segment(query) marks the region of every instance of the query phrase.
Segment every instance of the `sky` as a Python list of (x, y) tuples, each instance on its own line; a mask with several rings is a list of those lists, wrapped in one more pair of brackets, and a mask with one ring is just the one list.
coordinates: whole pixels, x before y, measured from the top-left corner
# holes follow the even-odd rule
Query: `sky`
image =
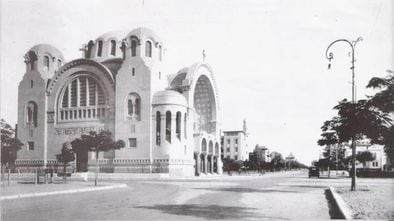
[(375, 76), (382, 77), (386, 75), (386, 70), (393, 70), (393, 2), (389, 0), (356, 0), (352, 1), (292, 0), (201, 0), (197, 1), (173, 0), (160, 1), (146, 0), (1, 0), (0, 70), (1, 74), (1, 117), (14, 126), (17, 120), (17, 87), (25, 71), (23, 55), (35, 44), (44, 43), (60, 48), (67, 62), (82, 56), (79, 47), (106, 32), (114, 30), (130, 30), (143, 26), (151, 29), (163, 40), (165, 51), (166, 74), (172, 74), (185, 67), (202, 61), (202, 49), (206, 52), (206, 62), (212, 66), (219, 92), (220, 118), (224, 130), (242, 130), (242, 121), (246, 119), (249, 135), (249, 146), (263, 145), (286, 156), (291, 152), (300, 161), (306, 164), (319, 157), (317, 142), (321, 133), (321, 124), (336, 114), (331, 108), (344, 98), (351, 99), (350, 47), (342, 42), (332, 46), (334, 57), (331, 70), (327, 69), (328, 62), (325, 56), (326, 47), (336, 39), (354, 40), (361, 36), (364, 40), (358, 43), (355, 50), (357, 98), (361, 100), (375, 91), (364, 89), (369, 79)]

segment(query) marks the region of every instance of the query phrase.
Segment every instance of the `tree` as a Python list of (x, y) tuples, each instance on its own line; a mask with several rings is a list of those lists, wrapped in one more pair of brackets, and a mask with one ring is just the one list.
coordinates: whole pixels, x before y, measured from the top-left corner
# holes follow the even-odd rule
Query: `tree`
[[(394, 76), (392, 70), (387, 70), (388, 75), (382, 78), (376, 77), (372, 78), (368, 83), (367, 88), (380, 89), (374, 96), (370, 96), (369, 104), (384, 113), (388, 113), (393, 114), (394, 110)], [(377, 139), (372, 139), (371, 142), (379, 144), (384, 145), (384, 150), (388, 158), (391, 165), (394, 165), (394, 126), (392, 125), (386, 129), (382, 134), (382, 136)]]
[(363, 165), (364, 170), (366, 166), (366, 162), (367, 162), (375, 160), (375, 157), (371, 152), (367, 151), (363, 151), (358, 153), (357, 153), (356, 157), (357, 161), (358, 161), (363, 164)]
[(75, 157), (74, 152), (72, 148), (72, 146), (70, 142), (67, 142), (63, 143), (63, 146), (61, 150), (61, 153), (56, 155), (56, 157), (59, 162), (63, 163), (63, 179), (66, 183), (66, 172), (67, 164), (70, 162), (75, 160)]
[[(358, 140), (367, 137), (373, 140), (380, 140), (383, 135), (387, 133), (387, 129), (391, 124), (391, 120), (387, 113), (382, 112), (373, 106), (371, 104), (368, 100), (360, 100), (356, 103), (351, 103), (345, 99), (333, 108), (338, 111), (338, 116), (333, 117), (331, 120), (325, 122), (321, 128), (323, 132), (322, 137), (318, 142), (319, 145), (326, 145), (334, 143), (338, 144), (351, 142), (355, 144), (356, 140)], [(355, 170), (355, 148), (352, 155), (352, 170)], [(351, 190), (355, 190), (355, 172), (352, 176)]]
[(270, 155), (271, 155), (271, 167), (275, 170), (282, 170), (280, 169), (284, 167), (284, 160), (281, 153), (273, 151)]
[(99, 133), (95, 131), (88, 132), (90, 133), (81, 135), (81, 137), (76, 139), (71, 142), (73, 149), (80, 151), (83, 149), (87, 151), (93, 151), (95, 154), (96, 163), (95, 178), (95, 184), (97, 187), (98, 179), (98, 160), (99, 152), (105, 152), (111, 150), (119, 149), (125, 146), (125, 142), (122, 140), (114, 141), (112, 138), (112, 133), (106, 130)]
[(23, 143), (15, 137), (15, 131), (10, 125), (6, 123), (4, 119), (0, 119), (1, 135), (1, 164), (3, 169), (3, 166), (7, 166), (12, 167), (14, 164), (17, 157), (17, 151), (20, 150), (23, 145)]

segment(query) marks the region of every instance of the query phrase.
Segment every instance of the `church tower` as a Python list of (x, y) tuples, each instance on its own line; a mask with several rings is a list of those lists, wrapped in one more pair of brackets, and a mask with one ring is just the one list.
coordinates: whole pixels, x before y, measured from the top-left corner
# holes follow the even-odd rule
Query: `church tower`
[(31, 48), (25, 55), (26, 71), (18, 88), (18, 138), (25, 144), (18, 153), (18, 159), (33, 159), (37, 166), (42, 166), (43, 161), (39, 161), (44, 158), (46, 146), (46, 126), (48, 120), (46, 114), (47, 110), (46, 91), (47, 84), (56, 71), (61, 67), (64, 61), (63, 56), (59, 50), (50, 45), (44, 44), (38, 44)]
[[(116, 76), (116, 129), (115, 127), (116, 138), (126, 141), (126, 147), (116, 152), (115, 158), (135, 158), (152, 159), (152, 108), (151, 104), (154, 93), (167, 88), (167, 81), (162, 71), (163, 49), (163, 45), (159, 38), (150, 30), (145, 28), (137, 28), (128, 33), (121, 46), (123, 62)], [(146, 162), (148, 166), (151, 162)]]

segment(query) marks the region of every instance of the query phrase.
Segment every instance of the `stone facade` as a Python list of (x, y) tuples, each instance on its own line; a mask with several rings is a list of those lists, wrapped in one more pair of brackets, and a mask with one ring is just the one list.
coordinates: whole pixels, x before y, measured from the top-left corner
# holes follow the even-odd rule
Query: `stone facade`
[[(90, 131), (110, 130), (115, 138), (125, 141), (126, 146), (119, 150), (101, 153), (98, 160), (101, 171), (143, 173), (168, 173), (173, 176), (193, 176), (202, 173), (221, 173), (222, 164), (220, 158), (220, 125), (218, 120), (219, 108), (217, 88), (211, 67), (205, 63), (197, 63), (182, 69), (177, 73), (167, 77), (163, 71), (163, 43), (151, 30), (144, 28), (137, 28), (128, 33), (118, 32), (108, 32), (83, 46), (83, 58), (79, 58), (66, 63), (60, 51), (52, 46), (43, 44), (37, 45), (30, 49), (25, 56), (26, 72), (19, 86), (18, 107), (18, 137), (25, 145), (18, 153), (17, 166), (45, 166), (56, 164), (56, 157), (64, 142), (73, 140)], [(91, 152), (77, 157), (76, 164), (77, 170), (90, 169), (95, 162), (94, 156)]]

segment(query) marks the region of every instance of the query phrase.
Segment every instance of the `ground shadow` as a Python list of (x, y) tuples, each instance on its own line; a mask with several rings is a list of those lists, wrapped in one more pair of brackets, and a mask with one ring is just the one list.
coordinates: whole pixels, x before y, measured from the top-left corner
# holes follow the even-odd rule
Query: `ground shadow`
[(219, 188), (193, 188), (195, 189), (202, 190), (221, 191), (225, 191), (241, 193), (299, 193), (299, 191), (291, 190), (273, 189), (258, 189), (250, 188), (232, 187), (223, 187)]
[(319, 185), (288, 185), (288, 187), (292, 187), (303, 188), (319, 188), (319, 189), (323, 188), (327, 188), (327, 186)]
[(327, 202), (327, 203), (329, 210), (329, 214), (331, 219), (344, 219), (344, 218), (340, 212), (338, 207), (332, 195), (332, 194), (329, 189), (327, 189), (325, 190), (325, 194)]
[(151, 209), (158, 210), (164, 213), (176, 215), (192, 216), (211, 220), (232, 219), (238, 220), (252, 218), (260, 220), (265, 219), (271, 220), (272, 219), (280, 219), (285, 220), (288, 218), (278, 217), (273, 217), (265, 216), (252, 212), (257, 209), (252, 208), (238, 207), (228, 206), (210, 205), (188, 204), (182, 205), (178, 205), (172, 204), (174, 205), (165, 205), (143, 206), (138, 206), (133, 208)]

